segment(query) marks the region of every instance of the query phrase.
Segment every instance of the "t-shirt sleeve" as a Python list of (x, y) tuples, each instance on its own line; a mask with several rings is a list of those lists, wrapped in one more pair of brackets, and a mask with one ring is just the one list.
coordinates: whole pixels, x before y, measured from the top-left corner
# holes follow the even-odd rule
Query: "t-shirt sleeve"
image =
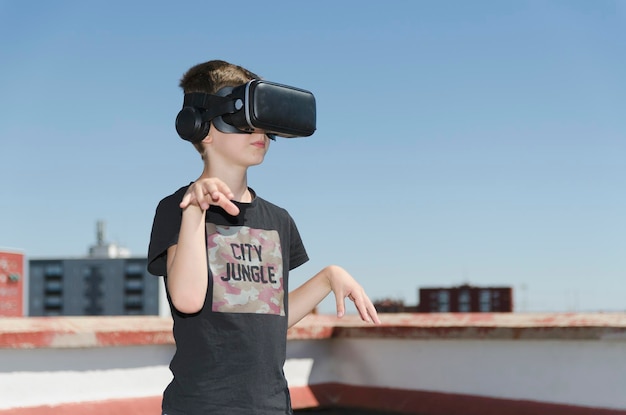
[(301, 265), (307, 262), (309, 258), (298, 230), (294, 220), (289, 215), (290, 229), (290, 254), (289, 269), (292, 270)]
[(171, 246), (177, 243), (182, 217), (182, 209), (179, 208), (180, 198), (178, 192), (163, 199), (158, 205), (154, 217), (149, 246), (148, 251), (148, 263), (147, 268), (150, 273), (157, 276), (167, 276), (167, 249)]

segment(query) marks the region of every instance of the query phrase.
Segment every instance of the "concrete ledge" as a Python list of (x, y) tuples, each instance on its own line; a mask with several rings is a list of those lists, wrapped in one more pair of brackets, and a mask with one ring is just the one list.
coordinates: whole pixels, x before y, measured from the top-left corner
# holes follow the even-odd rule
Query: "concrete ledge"
[[(343, 338), (394, 338), (417, 339), (499, 339), (522, 340), (526, 339), (579, 340), (607, 339), (626, 340), (626, 313), (560, 313), (554, 314), (470, 313), (415, 314), (411, 313), (381, 314), (382, 325), (374, 325), (362, 322), (357, 316), (349, 315), (339, 319), (332, 315), (310, 315), (289, 330), (288, 340)], [(174, 344), (171, 319), (154, 316), (111, 316), (107, 317), (52, 317), (0, 318), (0, 348), (97, 347), (139, 345)]]
[(153, 316), (139, 316), (135, 317), (117, 316), (101, 317), (36, 317), (14, 318), (0, 318), (0, 348), (36, 348), (93, 347), (168, 344), (173, 344), (172, 325), (172, 319)]
[(349, 316), (339, 319), (331, 315), (309, 315), (289, 331), (289, 339), (362, 338), (436, 339), (488, 339), (511, 340), (536, 339), (558, 340), (611, 339), (626, 340), (626, 313), (590, 313), (586, 314), (574, 313), (537, 314), (533, 313), (438, 313), (434, 314), (412, 313), (381, 314), (382, 325), (374, 325), (363, 322), (355, 316)]

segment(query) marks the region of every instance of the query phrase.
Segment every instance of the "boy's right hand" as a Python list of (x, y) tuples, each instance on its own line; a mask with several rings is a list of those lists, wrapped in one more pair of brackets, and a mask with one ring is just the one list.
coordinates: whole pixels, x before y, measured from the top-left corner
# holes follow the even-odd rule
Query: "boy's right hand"
[(183, 209), (194, 204), (203, 210), (207, 210), (210, 205), (216, 205), (221, 207), (230, 215), (235, 216), (239, 214), (239, 209), (231, 200), (234, 196), (229, 187), (224, 182), (217, 178), (201, 178), (189, 186), (179, 206)]

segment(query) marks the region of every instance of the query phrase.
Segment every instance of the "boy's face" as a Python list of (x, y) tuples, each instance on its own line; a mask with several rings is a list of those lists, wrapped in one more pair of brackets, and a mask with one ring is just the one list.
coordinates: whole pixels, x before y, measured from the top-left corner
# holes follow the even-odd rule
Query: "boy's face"
[(267, 135), (261, 132), (257, 133), (223, 133), (211, 125), (208, 136), (204, 139), (206, 155), (210, 165), (215, 165), (248, 167), (262, 163), (266, 154), (269, 149), (269, 139)]

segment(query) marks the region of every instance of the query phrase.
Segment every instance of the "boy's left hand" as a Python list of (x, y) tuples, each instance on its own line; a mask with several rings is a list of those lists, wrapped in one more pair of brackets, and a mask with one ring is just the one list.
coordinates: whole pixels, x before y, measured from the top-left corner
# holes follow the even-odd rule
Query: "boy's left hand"
[(345, 313), (345, 297), (353, 301), (363, 321), (379, 324), (381, 323), (376, 310), (373, 304), (365, 292), (362, 286), (345, 270), (338, 266), (329, 266), (329, 280), (331, 288), (335, 296), (337, 309), (337, 316), (342, 318)]

